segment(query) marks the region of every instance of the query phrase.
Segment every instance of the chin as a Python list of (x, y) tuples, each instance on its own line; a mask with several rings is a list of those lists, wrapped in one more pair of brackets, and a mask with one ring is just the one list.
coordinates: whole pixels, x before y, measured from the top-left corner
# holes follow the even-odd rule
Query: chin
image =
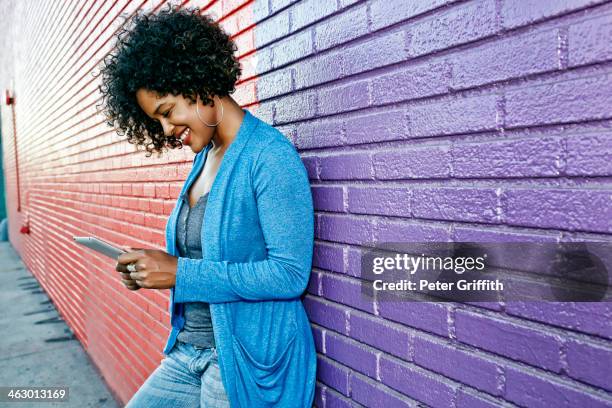
[(199, 145), (199, 144), (195, 146), (193, 146), (193, 144), (188, 147), (190, 148), (192, 148), (190, 149), (196, 153), (196, 154), (203, 150)]

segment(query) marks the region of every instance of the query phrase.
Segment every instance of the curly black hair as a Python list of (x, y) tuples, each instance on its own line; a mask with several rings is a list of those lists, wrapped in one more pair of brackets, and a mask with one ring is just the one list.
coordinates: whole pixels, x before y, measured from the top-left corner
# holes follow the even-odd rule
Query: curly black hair
[(240, 65), (234, 53), (237, 49), (236, 45), (211, 16), (201, 15), (198, 8), (180, 8), (168, 2), (168, 8), (153, 14), (146, 14), (139, 9), (130, 20), (128, 16), (117, 34), (113, 51), (104, 58), (100, 72), (102, 79), (99, 89), (104, 99), (97, 107), (104, 105), (104, 114), (108, 125), (114, 128), (120, 136), (126, 135), (130, 144), (145, 145), (148, 158), (154, 150), (160, 156), (165, 147), (182, 148), (182, 142), (173, 136), (165, 136), (161, 124), (148, 116), (137, 103), (136, 93), (141, 87), (163, 96), (170, 94), (177, 96), (182, 95), (195, 103), (197, 94), (204, 104), (214, 106), (214, 96), (224, 97), (234, 92), (236, 82), (241, 73)]

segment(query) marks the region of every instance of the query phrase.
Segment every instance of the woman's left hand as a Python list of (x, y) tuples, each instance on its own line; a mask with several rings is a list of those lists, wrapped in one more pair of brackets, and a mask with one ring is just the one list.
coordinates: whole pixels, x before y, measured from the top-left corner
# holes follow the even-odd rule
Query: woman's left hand
[(131, 251), (120, 255), (117, 259), (119, 264), (127, 265), (131, 263), (135, 264), (135, 272), (130, 272), (130, 278), (136, 282), (140, 287), (150, 289), (167, 289), (175, 287), (178, 258), (174, 257), (163, 251), (152, 249), (135, 249), (129, 248)]

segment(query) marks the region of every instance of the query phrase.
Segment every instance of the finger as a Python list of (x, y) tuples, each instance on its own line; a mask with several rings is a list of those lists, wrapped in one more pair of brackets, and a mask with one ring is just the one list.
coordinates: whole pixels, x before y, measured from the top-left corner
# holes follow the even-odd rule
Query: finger
[(133, 285), (126, 285), (126, 288), (133, 291), (136, 290), (140, 289), (141, 287), (139, 285), (135, 284)]
[(117, 271), (123, 273), (129, 273), (129, 271), (127, 269), (127, 265), (121, 264), (122, 263), (117, 263), (115, 268), (116, 270)]
[(151, 286), (149, 282), (145, 279), (141, 280), (137, 280), (135, 281), (137, 285), (141, 288), (147, 288), (147, 289), (151, 288)]
[(146, 277), (144, 273), (140, 272), (131, 272), (129, 275), (130, 279), (136, 281), (141, 281), (145, 279)]
[(135, 250), (137, 251), (132, 251), (121, 254), (117, 259), (117, 262), (121, 264), (127, 264), (138, 261), (144, 254), (145, 253), (141, 250)]
[[(128, 275), (131, 271), (128, 269), (128, 265), (130, 264), (122, 264), (118, 263), (116, 266), (116, 271), (123, 273), (128, 273)], [(140, 270), (144, 269), (144, 264), (134, 264), (136, 270)]]
[(129, 279), (121, 279), (122, 285), (123, 283), (126, 287), (131, 288), (137, 287), (140, 288), (140, 287), (136, 281)]

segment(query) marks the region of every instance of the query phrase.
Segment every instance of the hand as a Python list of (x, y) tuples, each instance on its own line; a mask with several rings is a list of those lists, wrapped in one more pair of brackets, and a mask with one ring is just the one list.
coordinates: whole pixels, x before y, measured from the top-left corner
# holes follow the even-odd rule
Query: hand
[[(136, 282), (135, 280), (131, 279), (130, 275), (130, 271), (127, 269), (127, 265), (119, 263), (116, 264), (116, 270), (121, 273), (121, 280), (124, 285), (130, 290), (135, 291), (141, 288)], [(127, 247), (126, 253), (131, 251), (129, 250), (138, 250), (143, 248), (133, 248)]]
[[(139, 288), (156, 289), (167, 289), (175, 287), (178, 258), (172, 256), (161, 250), (130, 248), (129, 252), (120, 255), (117, 259), (117, 263), (116, 270), (122, 273), (122, 282), (131, 290), (138, 290)], [(134, 262), (136, 271), (131, 273), (126, 266)]]

